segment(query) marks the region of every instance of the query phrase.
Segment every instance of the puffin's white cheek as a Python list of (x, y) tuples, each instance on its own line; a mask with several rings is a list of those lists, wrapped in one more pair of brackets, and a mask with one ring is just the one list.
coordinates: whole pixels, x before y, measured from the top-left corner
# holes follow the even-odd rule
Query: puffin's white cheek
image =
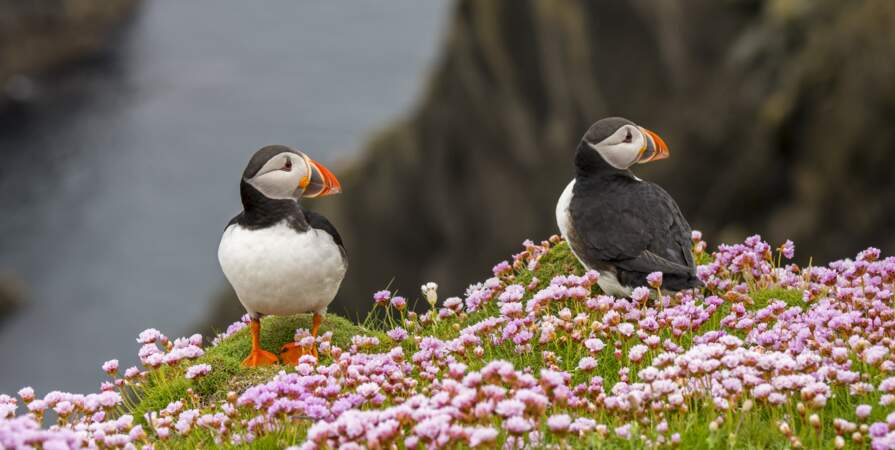
[(293, 170), (288, 172), (279, 170), (263, 174), (250, 182), (268, 198), (281, 199), (292, 198), (294, 193), (298, 189), (299, 179), (297, 171)]
[(635, 163), (640, 151), (640, 142), (634, 142), (617, 144), (603, 148), (595, 148), (607, 163), (618, 169), (623, 170), (628, 168)]

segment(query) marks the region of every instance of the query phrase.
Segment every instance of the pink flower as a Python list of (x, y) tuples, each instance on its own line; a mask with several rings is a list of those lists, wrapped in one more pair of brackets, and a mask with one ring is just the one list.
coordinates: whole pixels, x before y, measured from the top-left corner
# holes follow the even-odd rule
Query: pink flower
[(150, 328), (143, 331), (138, 335), (137, 342), (143, 344), (151, 344), (163, 339), (164, 335), (160, 333), (156, 328)]
[(381, 290), (373, 294), (373, 299), (375, 304), (378, 305), (383, 306), (388, 303), (388, 302), (391, 297), (391, 292), (387, 290)]
[(119, 366), (119, 362), (117, 359), (113, 359), (107, 361), (102, 364), (102, 370), (111, 376), (113, 376), (118, 372)]
[(408, 336), (407, 331), (400, 327), (396, 327), (386, 333), (389, 338), (396, 342), (401, 342), (405, 340)]
[(862, 355), (864, 361), (868, 364), (875, 365), (879, 363), (890, 351), (885, 347), (877, 345), (866, 349)]
[(132, 366), (125, 370), (125, 379), (131, 379), (135, 378), (140, 375), (140, 370), (136, 367)]
[(407, 303), (405, 298), (401, 296), (396, 296), (391, 299), (391, 306), (399, 310), (403, 310), (406, 306)]
[(870, 415), (872, 411), (872, 407), (866, 404), (862, 404), (856, 407), (856, 417), (862, 421), (867, 419)]
[(619, 333), (626, 337), (630, 337), (634, 333), (635, 329), (633, 325), (629, 323), (625, 322), (618, 325), (617, 329)]
[(30, 402), (29, 402), (27, 406), (30, 411), (38, 413), (44, 412), (48, 407), (48, 403), (44, 400), (36, 399)]
[(513, 267), (507, 261), (503, 261), (492, 267), (492, 271), (495, 276), (499, 276), (510, 271)]
[(525, 409), (525, 404), (520, 401), (513, 399), (498, 401), (495, 411), (496, 413), (504, 417), (520, 416), (524, 413)]
[(616, 435), (617, 435), (623, 439), (629, 439), (631, 438), (631, 434), (630, 430), (631, 426), (630, 424), (625, 424), (625, 425), (615, 428), (615, 431)]
[(596, 422), (592, 419), (587, 418), (583, 417), (579, 417), (570, 425), (569, 430), (574, 433), (583, 433), (588, 432), (592, 430), (597, 426)]
[(589, 338), (584, 343), (585, 347), (592, 353), (598, 353), (602, 351), (605, 347), (603, 341), (597, 338)]
[(206, 375), (212, 371), (212, 367), (207, 364), (199, 364), (191, 366), (187, 370), (185, 376), (188, 379), (195, 379), (200, 378)]
[(588, 356), (589, 357), (584, 357), (580, 359), (577, 368), (582, 371), (590, 371), (596, 368), (598, 364), (596, 360), (592, 357)]
[(792, 259), (794, 256), (795, 248), (795, 244), (790, 240), (786, 240), (784, 244), (779, 248), (779, 250), (783, 256), (787, 259)]
[(633, 290), (631, 297), (635, 302), (640, 303), (644, 303), (648, 301), (650, 296), (650, 290), (644, 287), (638, 287)]
[(523, 315), (523, 308), (521, 303), (517, 302), (511, 302), (509, 303), (505, 303), (501, 306), (500, 311), (502, 315), (509, 317), (519, 317)]
[(477, 447), (485, 444), (489, 444), (495, 442), (498, 436), (498, 431), (490, 427), (477, 427), (470, 433), (469, 442), (470, 447)]
[(368, 383), (364, 383), (357, 387), (356, 392), (360, 395), (364, 397), (370, 398), (376, 394), (380, 391), (380, 387), (375, 383), (370, 382)]
[(54, 409), (60, 416), (66, 416), (71, 413), (74, 409), (74, 405), (70, 402), (66, 400), (67, 401), (61, 401), (57, 403)]
[(655, 289), (659, 289), (661, 287), (663, 280), (663, 272), (653, 272), (646, 276), (646, 279), (649, 286)]
[(648, 350), (648, 347), (642, 344), (638, 344), (634, 346), (629, 350), (629, 358), (631, 362), (635, 363), (639, 363)]
[(552, 432), (559, 433), (567, 432), (571, 423), (571, 419), (568, 415), (564, 414), (550, 416), (547, 420), (547, 426)]
[(503, 425), (504, 427), (509, 433), (519, 435), (527, 432), (531, 430), (532, 426), (531, 422), (521, 417), (517, 416), (513, 416), (505, 421)]
[(23, 401), (27, 403), (32, 401), (35, 397), (35, 393), (33, 389), (29, 386), (23, 388), (18, 391), (18, 395), (22, 398)]

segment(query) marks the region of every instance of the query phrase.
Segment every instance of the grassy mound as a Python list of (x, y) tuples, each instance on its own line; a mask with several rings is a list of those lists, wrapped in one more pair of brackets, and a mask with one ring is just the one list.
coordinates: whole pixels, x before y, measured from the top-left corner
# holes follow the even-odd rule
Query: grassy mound
[[(190, 388), (204, 404), (223, 400), (229, 392), (241, 392), (251, 386), (268, 380), (281, 371), (293, 369), (282, 365), (253, 368), (242, 367), (241, 361), (248, 355), (251, 348), (251, 336), (247, 327), (221, 341), (217, 346), (209, 347), (204, 355), (194, 361), (194, 364), (209, 364), (212, 368), (211, 373), (197, 380), (189, 380), (184, 377), (185, 367), (180, 367), (162, 375), (166, 382), (148, 383), (142, 391), (130, 412), (140, 420), (145, 420), (144, 415), (148, 412), (161, 410), (170, 403), (187, 397)], [(313, 317), (310, 313), (293, 316), (270, 316), (262, 319), (261, 345), (266, 350), (278, 355), (282, 345), (293, 340), (297, 329), (311, 329)], [(319, 334), (331, 332), (333, 336), (332, 340), (335, 345), (346, 347), (350, 346), (352, 336), (361, 335), (370, 335), (383, 337), (382, 333), (364, 328), (334, 314), (328, 314), (320, 326)]]
[[(406, 299), (385, 291), (375, 294), (375, 310), (360, 326), (331, 314), (323, 324), (319, 361), (287, 366), (246, 369), (240, 363), (250, 350), (250, 334), (236, 323), (220, 341), (202, 351), (198, 337), (170, 341), (153, 328), (141, 334), (141, 358), (150, 369), (142, 373), (132, 368), (114, 382), (127, 397), (119, 404), (109, 383), (104, 394), (88, 401), (56, 393), (41, 400), (56, 410), (71, 398), (79, 412), (60, 419), (58, 433), (78, 427), (121, 431), (113, 441), (167, 448), (279, 448), (302, 444), (303, 448), (536, 448), (895, 448), (895, 307), (895, 257), (882, 260), (876, 248), (825, 267), (805, 267), (781, 262), (795, 251), (789, 241), (775, 251), (757, 236), (707, 255), (704, 242), (694, 235), (694, 252), (705, 288), (675, 293), (663, 292), (659, 275), (650, 276), (652, 287), (639, 287), (623, 299), (600, 293), (597, 273), (587, 273), (561, 239), (525, 244), (524, 251), (493, 267), (494, 276), (470, 286), (463, 297), (437, 298), (437, 285), (426, 283), (420, 299)], [(273, 353), (296, 336), (296, 329), (311, 328), (311, 316), (267, 317), (262, 323), (262, 346)], [(9, 397), (0, 396), (0, 439), (9, 409)], [(202, 363), (210, 372), (190, 380), (184, 373)], [(107, 417), (93, 415), (96, 404), (116, 404)], [(406, 309), (412, 303), (433, 305), (422, 313)], [(133, 414), (139, 425), (116, 421), (124, 414)], [(103, 369), (117, 378), (117, 367)]]

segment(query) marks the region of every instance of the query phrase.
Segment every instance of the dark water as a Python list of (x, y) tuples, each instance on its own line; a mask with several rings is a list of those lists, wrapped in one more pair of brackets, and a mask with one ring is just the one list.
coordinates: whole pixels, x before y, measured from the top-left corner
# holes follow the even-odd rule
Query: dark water
[(59, 98), (46, 101), (28, 116), (17, 116), (0, 125), (0, 269), (19, 273), (29, 287), (29, 306), (0, 324), (0, 392), (9, 392), (30, 384), (43, 393), (50, 389), (85, 391), (98, 388), (100, 362), (117, 356), (124, 363), (135, 363), (135, 334), (151, 325), (173, 336), (187, 333), (209, 308), (209, 299), (224, 281), (215, 256), (222, 227), (239, 210), (238, 177), (251, 152), (267, 143), (293, 144), (327, 164), (346, 159), (358, 150), (367, 134), (409, 108), (422, 89), (427, 68), (433, 63), (447, 9), (445, 1), (259, 2), (234, 0), (148, 0), (110, 59), (66, 76), (56, 88)]

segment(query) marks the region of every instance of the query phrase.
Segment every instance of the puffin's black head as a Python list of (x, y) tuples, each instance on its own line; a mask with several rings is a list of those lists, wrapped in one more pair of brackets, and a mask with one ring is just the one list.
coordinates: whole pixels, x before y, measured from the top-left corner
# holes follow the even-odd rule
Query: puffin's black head
[(608, 117), (595, 122), (584, 135), (579, 145), (576, 157), (576, 165), (580, 171), (589, 172), (601, 169), (625, 171), (637, 162), (641, 164), (666, 158), (670, 155), (668, 147), (662, 139), (655, 133), (637, 125), (629, 120), (619, 117)]
[(273, 200), (293, 199), (297, 200), (303, 197), (313, 198), (340, 193), (341, 189), (340, 184), (336, 177), (326, 168), (299, 151), (283, 145), (271, 145), (262, 148), (256, 152), (250, 160), (243, 174), (243, 183), (252, 187), (265, 197)]

